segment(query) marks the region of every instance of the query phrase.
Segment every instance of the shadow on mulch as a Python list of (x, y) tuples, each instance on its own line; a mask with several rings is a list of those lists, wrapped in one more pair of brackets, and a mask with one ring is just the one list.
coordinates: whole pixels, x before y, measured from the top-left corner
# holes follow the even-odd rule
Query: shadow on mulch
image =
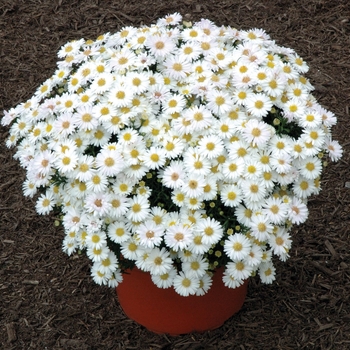
[(298, 0), (290, 1), (218, 0), (214, 2), (179, 0), (175, 2), (149, 0), (87, 1), (50, 0), (34, 1), (2, 0), (0, 6), (0, 110), (8, 109), (29, 98), (39, 84), (52, 74), (55, 68), (57, 49), (70, 39), (94, 38), (105, 32), (113, 32), (127, 25), (150, 24), (160, 17), (176, 11), (192, 20), (207, 18), (217, 23), (244, 29), (253, 27), (264, 28), (279, 44), (295, 49), (311, 67), (308, 77), (316, 88), (315, 95), (322, 105), (337, 114), (339, 123), (334, 129), (334, 136), (344, 147), (344, 156), (340, 162), (327, 168), (322, 183), (323, 192), (310, 202), (310, 217), (307, 223), (292, 230), (294, 243), (290, 259), (284, 264), (277, 263), (277, 282), (271, 286), (261, 285), (257, 278), (250, 281), (248, 296), (242, 310), (219, 329), (201, 334), (192, 334), (175, 337), (152, 334), (126, 317), (120, 308), (113, 290), (95, 285), (91, 279), (89, 262), (85, 256), (75, 255), (69, 258), (61, 250), (63, 232), (53, 226), (52, 218), (35, 214), (33, 201), (22, 196), (21, 186), (25, 173), (12, 158), (13, 152), (4, 146), (8, 131), (1, 127), (0, 218), (0, 344), (3, 349), (259, 349), (350, 349), (350, 230), (350, 190), (344, 184), (350, 180), (349, 162), (350, 132), (348, 124), (350, 99), (349, 79), (350, 75), (350, 6), (347, 0)]

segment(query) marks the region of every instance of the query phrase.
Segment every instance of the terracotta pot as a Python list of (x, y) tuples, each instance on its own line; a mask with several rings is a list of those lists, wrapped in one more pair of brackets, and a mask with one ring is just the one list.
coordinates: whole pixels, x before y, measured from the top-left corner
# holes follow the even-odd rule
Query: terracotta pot
[(213, 283), (209, 291), (203, 296), (192, 296), (184, 297), (177, 294), (173, 288), (163, 289), (158, 288), (151, 280), (150, 274), (135, 268), (123, 276), (123, 282), (116, 287), (119, 302), (126, 315), (131, 319), (142, 325), (152, 332), (159, 333), (167, 333), (171, 335), (176, 335), (194, 332), (202, 332), (220, 327), (229, 318), (240, 310), (244, 302), (247, 291), (247, 281), (241, 286), (235, 289), (226, 288), (222, 281), (222, 277), (223, 269), (219, 269), (214, 275), (213, 279)]

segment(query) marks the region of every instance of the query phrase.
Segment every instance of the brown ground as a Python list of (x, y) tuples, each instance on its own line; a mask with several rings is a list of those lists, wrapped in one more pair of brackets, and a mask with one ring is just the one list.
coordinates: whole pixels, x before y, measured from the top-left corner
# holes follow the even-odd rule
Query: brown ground
[(293, 230), (294, 244), (290, 260), (285, 264), (279, 264), (277, 282), (271, 286), (261, 285), (257, 279), (251, 279), (247, 299), (242, 310), (219, 329), (205, 333), (171, 337), (153, 334), (126, 318), (119, 306), (114, 290), (96, 286), (89, 275), (89, 261), (83, 256), (68, 257), (61, 251), (62, 231), (53, 227), (51, 217), (39, 216), (34, 212), (34, 202), (21, 196), (21, 187), (25, 173), (12, 158), (13, 152), (3, 145), (8, 131), (1, 127), (0, 219), (0, 348), (5, 349), (266, 349), (350, 349), (350, 189), (344, 185), (350, 178), (349, 161), (350, 139), (349, 116), (350, 94), (350, 5), (348, 0), (223, 0), (209, 1), (187, 0), (168, 1), (164, 0), (0, 0), (0, 110), (8, 109), (29, 98), (39, 84), (54, 72), (57, 49), (70, 39), (93, 38), (107, 31), (113, 32), (125, 25), (149, 24), (159, 17), (177, 11), (193, 20), (208, 18), (219, 24), (231, 25), (241, 29), (253, 27), (263, 28), (281, 45), (294, 48), (312, 67), (308, 75), (316, 89), (315, 96), (324, 106), (337, 114), (339, 122), (334, 129), (334, 138), (340, 141), (346, 151), (342, 160), (326, 169), (321, 194), (310, 202), (311, 214), (307, 223)]

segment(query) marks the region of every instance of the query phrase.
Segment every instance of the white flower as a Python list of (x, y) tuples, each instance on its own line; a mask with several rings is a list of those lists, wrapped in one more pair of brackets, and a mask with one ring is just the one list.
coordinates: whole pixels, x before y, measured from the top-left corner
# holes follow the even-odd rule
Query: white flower
[(289, 220), (294, 224), (298, 224), (303, 223), (305, 222), (308, 216), (308, 210), (306, 204), (302, 202), (302, 200), (298, 198), (294, 197), (290, 203), (290, 208), (288, 216)]
[(302, 198), (306, 198), (308, 197), (315, 192), (316, 189), (315, 186), (314, 182), (303, 177), (301, 177), (294, 183), (293, 187), (293, 191), (297, 197)]
[(283, 256), (288, 253), (290, 249), (292, 241), (291, 241), (289, 232), (284, 228), (278, 228), (277, 232), (272, 235), (271, 234), (268, 242), (271, 247), (273, 250), (274, 254), (278, 255), (279, 256)]
[(158, 59), (166, 57), (169, 54), (174, 50), (175, 45), (174, 43), (167, 35), (163, 34), (164, 35), (158, 35), (148, 36), (146, 40), (146, 45), (150, 50), (151, 53)]
[(156, 274), (158, 275), (151, 274), (151, 278), (153, 282), (158, 288), (162, 288), (164, 289), (172, 287), (174, 278), (177, 274), (175, 269), (173, 267), (166, 272), (162, 274)]
[(184, 178), (183, 183), (182, 187), (181, 185), (181, 189), (184, 193), (186, 197), (187, 196), (191, 198), (198, 198), (202, 196), (204, 192), (205, 181), (203, 176), (195, 174), (191, 173), (193, 174), (188, 174), (186, 178)]
[(164, 62), (165, 70), (164, 70), (167, 75), (174, 79), (179, 80), (186, 78), (187, 74), (190, 72), (191, 66), (190, 62), (184, 57), (181, 55), (177, 56), (173, 55), (169, 55), (165, 60)]
[(196, 293), (200, 285), (199, 279), (196, 277), (191, 277), (187, 276), (184, 272), (179, 272), (177, 276), (176, 275), (173, 281), (173, 284), (176, 292), (182, 296), (187, 296), (192, 295)]
[(246, 106), (249, 113), (250, 112), (253, 116), (258, 118), (265, 117), (271, 109), (273, 104), (272, 103), (270, 99), (263, 94), (255, 94), (248, 98), (246, 102)]
[(56, 203), (56, 200), (54, 194), (51, 192), (47, 191), (45, 194), (41, 194), (36, 203), (36, 211), (40, 214), (45, 215), (43, 214), (48, 214), (54, 207)]
[(264, 263), (260, 264), (259, 269), (259, 275), (262, 282), (266, 284), (271, 284), (275, 279), (275, 268), (271, 262), (266, 262), (268, 263)]
[(223, 231), (222, 227), (219, 222), (214, 219), (210, 218), (200, 219), (196, 226), (196, 232), (199, 232), (202, 236), (202, 242), (205, 244), (215, 244), (221, 239), (223, 235)]
[(343, 151), (338, 141), (330, 140), (328, 139), (326, 142), (326, 149), (332, 161), (337, 161), (342, 157)]
[(263, 206), (263, 213), (268, 217), (271, 222), (272, 223), (278, 225), (284, 223), (287, 217), (287, 213), (288, 207), (281, 199), (273, 197), (268, 197), (270, 198), (267, 198)]
[(193, 256), (193, 257), (188, 260), (190, 261), (183, 262), (182, 267), (183, 271), (187, 276), (192, 277), (202, 278), (206, 273), (207, 268), (208, 269), (209, 265), (207, 260), (200, 255), (196, 256)]
[(268, 216), (266, 215), (260, 214), (258, 215), (253, 215), (250, 223), (251, 233), (253, 237), (254, 237), (261, 242), (262, 242), (266, 241), (269, 237), (273, 230), (273, 226), (270, 221)]
[(222, 279), (224, 283), (225, 286), (229, 288), (236, 288), (242, 285), (243, 284), (243, 280), (235, 277), (234, 276), (230, 274), (230, 272), (226, 269), (224, 272)]
[(91, 213), (95, 216), (103, 217), (104, 216), (108, 213), (111, 207), (111, 203), (109, 201), (109, 196), (104, 193), (91, 193), (86, 197), (85, 202), (85, 207), (87, 211), (87, 212)]
[(161, 167), (165, 164), (166, 159), (165, 156), (165, 152), (163, 148), (157, 147), (151, 147), (151, 148), (145, 151), (141, 157), (140, 157), (143, 162), (145, 166), (151, 169), (157, 169)]
[(224, 250), (228, 257), (233, 260), (243, 260), (247, 258), (251, 250), (251, 244), (249, 240), (245, 235), (238, 233), (229, 236), (227, 240), (225, 240)]
[(264, 148), (264, 145), (266, 145), (271, 136), (271, 132), (270, 128), (265, 122), (259, 121), (255, 119), (251, 119), (246, 122), (242, 131), (243, 138), (249, 143), (252, 143), (254, 147), (255, 146)]
[(172, 260), (168, 251), (164, 248), (158, 249), (160, 248), (153, 248), (151, 252), (148, 255), (146, 262), (147, 267), (152, 275), (162, 275), (168, 273), (172, 274), (171, 273), (172, 267)]
[(107, 234), (109, 239), (116, 243), (120, 243), (128, 241), (130, 239), (131, 235), (130, 231), (128, 230), (126, 225), (124, 221), (115, 221), (109, 225), (108, 228)]
[(226, 268), (227, 274), (233, 277), (234, 279), (239, 280), (243, 280), (249, 278), (253, 270), (253, 267), (247, 264), (245, 261), (241, 260), (236, 260), (238, 261), (227, 263)]
[(213, 135), (204, 136), (199, 142), (199, 153), (210, 159), (217, 157), (223, 152), (224, 148), (223, 142), (218, 136), (211, 134)]
[(180, 250), (187, 249), (191, 242), (193, 234), (193, 230), (187, 225), (176, 224), (167, 228), (164, 237), (165, 242), (172, 250), (176, 251)]
[(147, 248), (154, 248), (155, 246), (159, 246), (162, 240), (164, 232), (164, 228), (163, 227), (158, 225), (152, 220), (147, 220), (147, 221), (141, 224), (136, 230), (140, 244), (141, 245)]
[(102, 175), (109, 176), (116, 176), (124, 167), (124, 161), (122, 156), (118, 150), (114, 149), (108, 149), (107, 147), (104, 149), (102, 149), (96, 158), (96, 165), (97, 169), (101, 172)]
[(144, 220), (148, 217), (149, 213), (149, 203), (147, 198), (143, 196), (139, 195), (138, 195), (131, 197), (130, 204), (130, 209), (127, 213), (126, 215), (129, 220), (135, 221), (139, 222)]
[(220, 193), (221, 200), (225, 206), (234, 207), (238, 206), (238, 205), (242, 200), (243, 198), (240, 187), (236, 185), (224, 185), (221, 190)]
[(212, 90), (208, 95), (208, 103), (206, 106), (211, 112), (218, 116), (220, 116), (229, 111), (233, 103), (228, 93), (221, 91), (216, 90)]
[(298, 167), (300, 170), (300, 175), (308, 179), (315, 179), (319, 177), (321, 173), (322, 169), (322, 164), (320, 159), (315, 157), (308, 157), (304, 159), (303, 159), (298, 162)]

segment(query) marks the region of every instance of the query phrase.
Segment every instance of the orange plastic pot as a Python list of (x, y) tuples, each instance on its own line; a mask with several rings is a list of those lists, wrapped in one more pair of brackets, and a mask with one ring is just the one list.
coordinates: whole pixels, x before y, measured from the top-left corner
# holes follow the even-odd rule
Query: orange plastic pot
[(222, 281), (222, 277), (223, 269), (219, 269), (213, 276), (213, 283), (209, 291), (204, 296), (192, 296), (184, 297), (177, 294), (173, 288), (163, 289), (158, 288), (151, 280), (150, 274), (135, 268), (123, 275), (123, 282), (119, 284), (116, 289), (119, 302), (126, 315), (130, 318), (153, 332), (161, 334), (166, 333), (172, 335), (177, 335), (194, 332), (202, 332), (220, 327), (224, 322), (241, 309), (247, 294), (247, 281), (240, 287), (233, 289), (225, 287)]

